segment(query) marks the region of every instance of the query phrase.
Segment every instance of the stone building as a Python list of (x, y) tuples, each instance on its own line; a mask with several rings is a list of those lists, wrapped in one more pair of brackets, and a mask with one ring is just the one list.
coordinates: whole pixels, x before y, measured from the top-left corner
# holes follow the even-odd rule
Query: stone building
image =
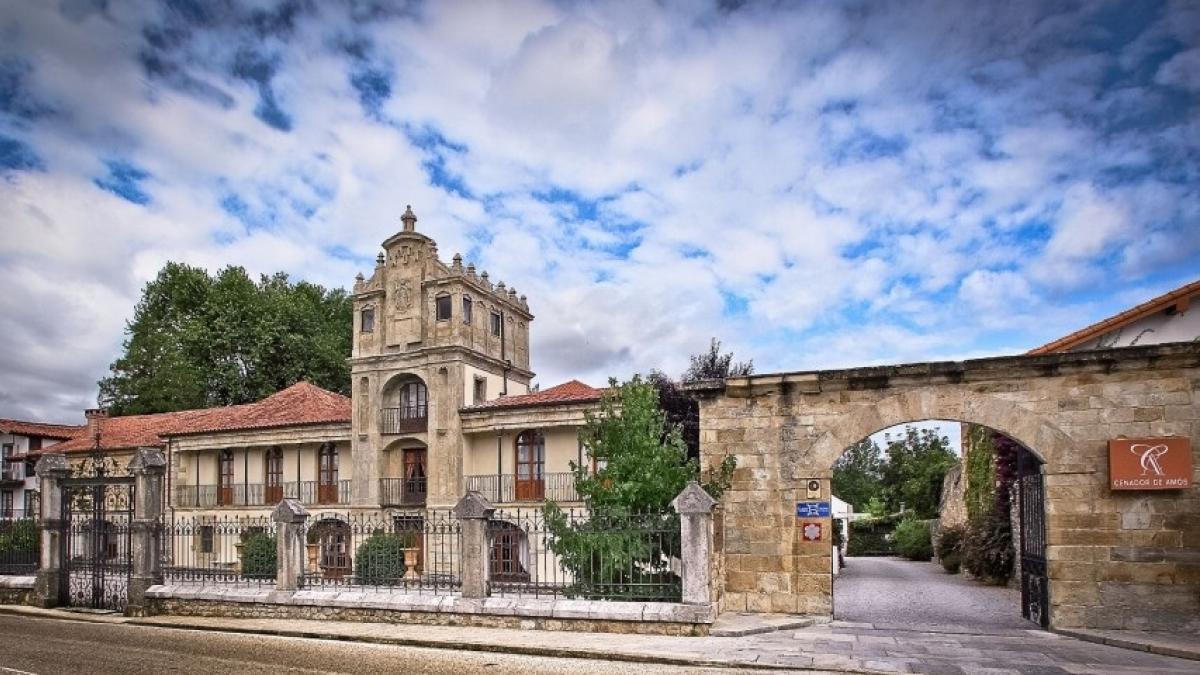
[(36, 512), (38, 500), (38, 486), (33, 467), (37, 455), (42, 448), (48, 448), (82, 433), (83, 427), (6, 419), (0, 419), (0, 520), (30, 516)]

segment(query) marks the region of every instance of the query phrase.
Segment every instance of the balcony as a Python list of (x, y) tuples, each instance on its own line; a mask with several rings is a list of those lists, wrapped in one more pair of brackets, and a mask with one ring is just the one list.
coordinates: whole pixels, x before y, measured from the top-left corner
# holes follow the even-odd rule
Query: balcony
[(13, 461), (4, 465), (0, 472), (0, 481), (6, 482), (23, 481), (25, 477), (24, 465), (23, 461)]
[(413, 409), (399, 408), (381, 408), (380, 433), (396, 435), (401, 434), (421, 433), (426, 431), (428, 419), (423, 408), (415, 415)]
[(403, 478), (380, 478), (380, 505), (385, 506), (417, 506), (424, 505), (426, 501), (426, 479), (422, 477), (409, 479)]
[(478, 491), (494, 503), (537, 502), (549, 499), (558, 502), (581, 501), (574, 487), (574, 473), (545, 473), (540, 479), (520, 480), (514, 475), (481, 475), (464, 477), (467, 491)]
[(350, 502), (350, 480), (340, 480), (333, 484), (320, 484), (316, 481), (286, 482), (279, 485), (250, 484), (240, 483), (225, 487), (216, 485), (177, 485), (174, 489), (174, 506), (182, 508), (206, 508), (230, 506), (273, 506), (285, 498), (295, 498), (306, 504), (331, 504), (344, 505)]

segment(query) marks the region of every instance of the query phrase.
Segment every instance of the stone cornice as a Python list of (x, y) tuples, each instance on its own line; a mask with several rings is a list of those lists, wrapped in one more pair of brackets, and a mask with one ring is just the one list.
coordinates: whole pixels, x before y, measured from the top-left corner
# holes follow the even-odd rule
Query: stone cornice
[(440, 360), (433, 360), (427, 365), (463, 361), (469, 363), (473, 361), (485, 363), (497, 369), (507, 368), (509, 372), (531, 379), (535, 376), (535, 372), (507, 363), (500, 359), (482, 354), (460, 345), (441, 345), (400, 352), (348, 358), (354, 374), (364, 370), (376, 370), (382, 367), (403, 367), (423, 357), (445, 356)]
[(459, 409), (463, 434), (516, 430), (528, 428), (532, 426), (543, 428), (570, 426), (582, 426), (585, 421), (585, 411), (596, 408), (597, 402), (546, 404), (507, 408), (496, 408), (477, 410)]
[(284, 426), (262, 429), (231, 430), (173, 437), (170, 440), (174, 451), (193, 451), (237, 447), (252, 447), (306, 443), (320, 443), (330, 441), (349, 441), (351, 437), (351, 424), (347, 423), (334, 423)]

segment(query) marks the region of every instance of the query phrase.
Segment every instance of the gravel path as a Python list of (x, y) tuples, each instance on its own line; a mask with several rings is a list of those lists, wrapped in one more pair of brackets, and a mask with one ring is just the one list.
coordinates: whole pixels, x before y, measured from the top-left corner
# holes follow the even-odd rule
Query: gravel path
[(943, 627), (982, 632), (999, 629), (1028, 629), (1037, 627), (1020, 616), (1020, 590), (982, 585), (969, 581), (961, 575), (949, 575), (936, 563), (911, 561), (894, 557), (856, 557), (846, 559), (847, 566), (834, 582), (834, 615), (839, 620), (913, 629), (921, 627)]

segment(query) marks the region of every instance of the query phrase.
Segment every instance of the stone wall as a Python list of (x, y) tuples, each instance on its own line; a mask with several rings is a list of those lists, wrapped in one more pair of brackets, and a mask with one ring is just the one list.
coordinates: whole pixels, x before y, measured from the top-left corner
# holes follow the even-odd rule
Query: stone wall
[[(729, 453), (738, 459), (733, 485), (725, 497), (720, 610), (827, 614), (831, 612), (830, 540), (804, 541), (795, 512), (795, 503), (806, 499), (805, 480), (819, 479), (822, 499), (828, 499), (832, 465), (847, 446), (877, 431), (897, 424), (933, 418), (984, 424), (1024, 444), (1044, 461), (1051, 615), (1055, 627), (1200, 629), (1200, 396), (1200, 344), (1182, 343), (1093, 352), (981, 359), (974, 361), (755, 376), (695, 387), (701, 397), (701, 452), (705, 468), (714, 467)], [(1184, 491), (1114, 493), (1107, 486), (1107, 439), (1122, 437), (1177, 435), (1191, 438), (1197, 485)]]
[(0, 605), (34, 605), (33, 590), (36, 578), (32, 576), (0, 576)]

